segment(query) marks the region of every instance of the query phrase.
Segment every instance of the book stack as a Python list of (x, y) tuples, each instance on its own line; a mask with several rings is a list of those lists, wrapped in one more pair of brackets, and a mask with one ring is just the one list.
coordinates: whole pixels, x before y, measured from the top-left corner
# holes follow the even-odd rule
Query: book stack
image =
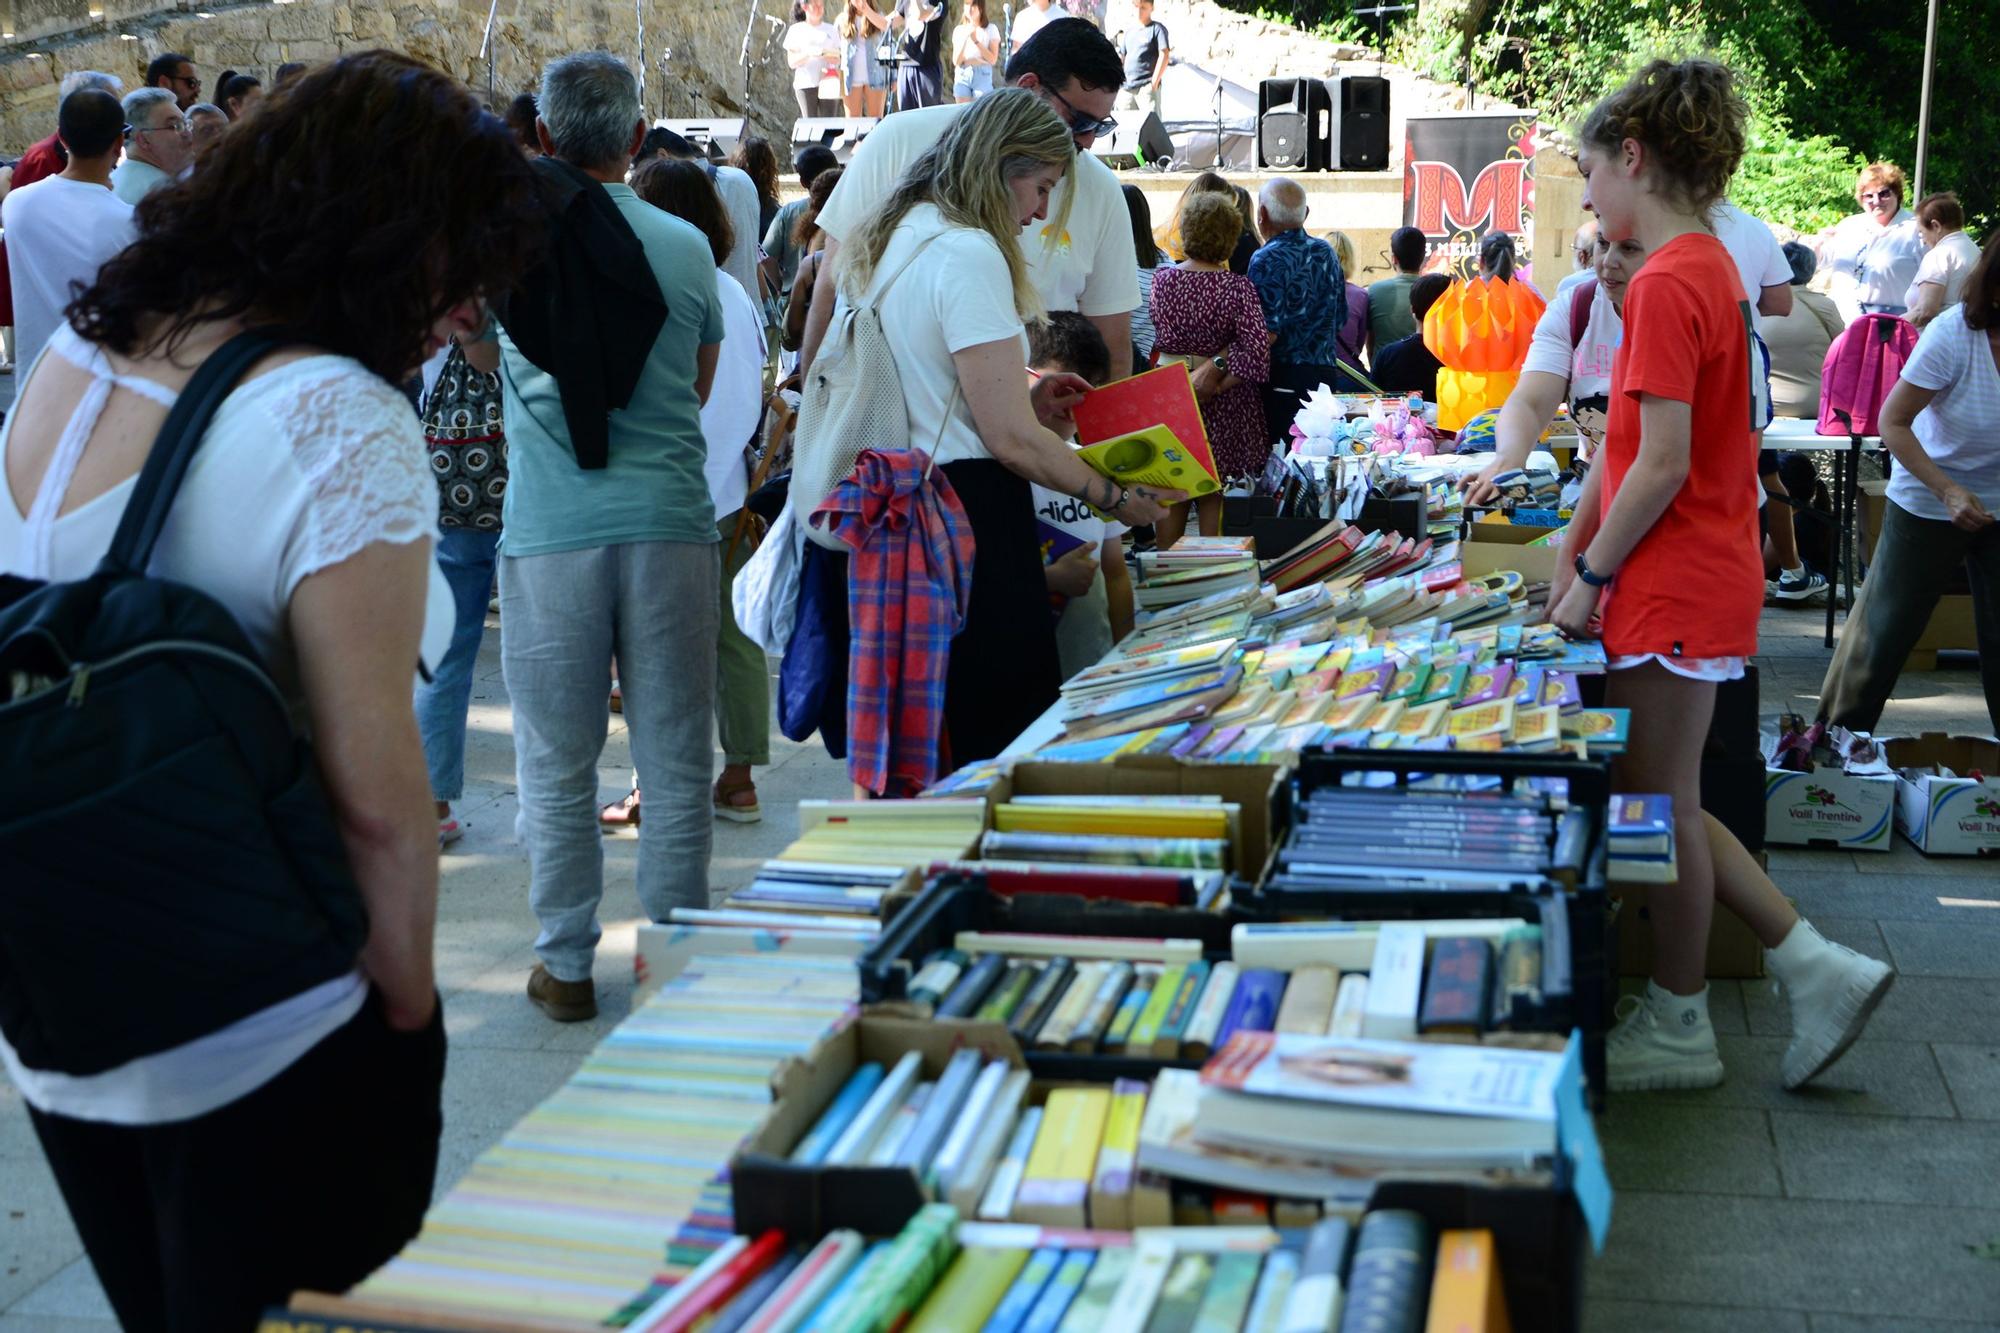
[(1183, 537), (1173, 547), (1138, 553), (1134, 591), (1136, 607), (1147, 610), (1169, 608), (1240, 592), (1255, 592), (1261, 580), (1251, 537)]
[(714, 1177), (771, 1110), (773, 1073), (785, 1059), (802, 1056), (855, 1010), (856, 978), (851, 961), (790, 957), (698, 957), (615, 1028), (567, 1083), (485, 1152), (430, 1210), (419, 1235), (401, 1254), (354, 1290), (354, 1300), (444, 1322), (496, 1319), (604, 1322), (658, 1277), (680, 1278), (691, 1250), (668, 1251), (669, 1237), (728, 1232), (727, 1195), (718, 1200)]
[(1453, 893), (1541, 891), (1552, 883), (1572, 889), (1587, 869), (1589, 819), (1546, 792), (1326, 786), (1300, 793), (1268, 889), (1281, 894), (1411, 895), (1434, 899)]
[(753, 879), (712, 909), (674, 908), (666, 923), (641, 925), (638, 938), (642, 980), (670, 979), (692, 957), (709, 954), (783, 951), (852, 959), (878, 938), (884, 901), (892, 891), (913, 884), (913, 873), (937, 862), (960, 860), (973, 854), (984, 825), (984, 803), (976, 800), (898, 801), (798, 801), (801, 836), (763, 865)]
[(1308, 1330), (1449, 1330), (1453, 1333), (1506, 1333), (1510, 1321), (1493, 1233), (1470, 1228), (1436, 1233), (1420, 1213), (1389, 1209), (1368, 1212), (1355, 1223), (1336, 1217), (1290, 1233), (1256, 1226), (1141, 1231), (1132, 1235), (959, 1222), (948, 1206), (922, 1209), (896, 1236), (871, 1243), (852, 1231), (834, 1231), (810, 1247), (791, 1246), (780, 1233), (737, 1239), (726, 1252), (628, 1323), (635, 1333), (673, 1333), (694, 1327), (761, 1333), (795, 1329), (857, 1331), (907, 1327), (913, 1333), (958, 1333), (980, 1329), (1019, 1333), (1219, 1333)]
[(957, 862), (943, 868), (980, 872), (989, 888), (1003, 895), (1054, 893), (1211, 910), (1226, 906), (1226, 874), (1236, 866), (1232, 850), (1241, 840), (1241, 805), (1212, 796), (1020, 796), (993, 806), (993, 828), (980, 839), (978, 864)]
[(1624, 883), (1672, 883), (1678, 880), (1672, 799), (1669, 795), (1612, 795), (1607, 822), (1608, 879)]

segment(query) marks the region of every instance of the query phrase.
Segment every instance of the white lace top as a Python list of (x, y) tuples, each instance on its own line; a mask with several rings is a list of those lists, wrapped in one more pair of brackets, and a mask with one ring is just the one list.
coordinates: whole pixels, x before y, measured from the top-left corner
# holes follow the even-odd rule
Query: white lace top
[[(287, 629), (287, 607), (297, 583), (377, 542), (406, 543), (436, 530), (438, 498), (417, 416), (400, 392), (350, 358), (322, 354), (283, 366), (242, 384), (223, 402), (193, 459), (154, 553), (150, 572), (209, 592), (232, 612), (288, 697), (299, 701), (296, 664)], [(357, 971), (301, 993), (206, 1037), (83, 1079), (26, 1068), (0, 1038), (0, 1061), (30, 1103), (44, 1112), (113, 1123), (152, 1124), (191, 1118), (225, 1105), (275, 1077), (357, 1012), (366, 996), (366, 983)], [(108, 549), (135, 481), (131, 479), (63, 515), (57, 512), (97, 420), (114, 387), (170, 404), (174, 394), (149, 381), (114, 374), (102, 352), (63, 325), (42, 353), (61, 356), (95, 376), (62, 435), (37, 496), (24, 515), (12, 495), (0, 495), (0, 571), (63, 581), (87, 576)], [(424, 661), (439, 661), (453, 629), (451, 596), (433, 562), (423, 644)], [(0, 458), (4, 458), (13, 419), (0, 428)]]

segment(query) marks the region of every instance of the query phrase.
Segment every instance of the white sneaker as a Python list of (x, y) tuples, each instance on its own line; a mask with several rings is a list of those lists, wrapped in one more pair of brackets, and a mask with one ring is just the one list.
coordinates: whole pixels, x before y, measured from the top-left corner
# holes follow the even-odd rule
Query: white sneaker
[(1694, 997), (1678, 997), (1649, 981), (1645, 994), (1624, 997), (1617, 1007), (1619, 1022), (1606, 1039), (1607, 1082), (1611, 1092), (1704, 1088), (1719, 1085), (1726, 1075), (1717, 1051), (1715, 1034), (1706, 1010), (1706, 992)]
[(1783, 1087), (1797, 1089), (1838, 1060), (1859, 1036), (1872, 1013), (1897, 977), (1890, 965), (1825, 939), (1803, 918), (1776, 950), (1766, 951), (1767, 964), (1783, 989), (1791, 1009), (1793, 1038), (1783, 1057), (1781, 1070)]
[(1770, 597), (1780, 602), (1795, 603), (1813, 600), (1828, 592), (1829, 581), (1822, 575), (1802, 569), (1797, 574), (1783, 573), (1776, 582), (1767, 584)]

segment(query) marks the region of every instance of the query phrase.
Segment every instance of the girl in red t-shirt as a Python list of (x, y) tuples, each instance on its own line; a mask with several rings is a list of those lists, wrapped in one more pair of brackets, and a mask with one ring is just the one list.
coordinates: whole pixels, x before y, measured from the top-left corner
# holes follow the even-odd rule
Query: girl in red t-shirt
[(1552, 621), (1573, 638), (1601, 633), (1611, 665), (1607, 702), (1631, 710), (1630, 746), (1617, 765), (1617, 790), (1668, 793), (1674, 802), (1679, 883), (1653, 894), (1655, 976), (1607, 1041), (1608, 1082), (1613, 1090), (1713, 1086), (1724, 1076), (1707, 1010), (1704, 962), (1712, 912), (1718, 898), (1755, 930), (1790, 1001), (1794, 1033), (1781, 1070), (1786, 1087), (1802, 1085), (1843, 1054), (1895, 977), (1887, 965), (1826, 941), (1801, 919), (1732, 834), (1700, 809), (1700, 762), (1720, 681), (1739, 678), (1754, 647), (1764, 588), (1756, 509), (1753, 421), (1763, 377), (1753, 372), (1751, 309), (1732, 260), (1708, 221), (1744, 152), (1746, 111), (1728, 70), (1711, 61), (1653, 62), (1591, 112), (1579, 133), (1586, 199), (1607, 241), (1639, 240), (1649, 257), (1625, 295), (1623, 343), (1614, 362), (1609, 426), (1601, 466), (1592, 468), (1564, 544), (1574, 563), (1561, 567), (1552, 594)]

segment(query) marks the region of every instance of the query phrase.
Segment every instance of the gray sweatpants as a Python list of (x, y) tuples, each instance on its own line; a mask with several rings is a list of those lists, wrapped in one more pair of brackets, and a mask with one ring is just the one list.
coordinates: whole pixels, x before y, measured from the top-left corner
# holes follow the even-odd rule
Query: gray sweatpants
[(607, 693), (615, 654), (634, 766), (645, 796), (635, 887), (646, 916), (661, 922), (674, 907), (707, 908), (712, 822), (708, 787), (713, 768), (713, 726), (721, 560), (717, 544), (640, 542), (500, 559), (502, 663), (513, 710), (520, 809), (516, 830), (530, 857), (530, 899), (541, 926), (535, 949), (559, 980), (580, 981), (591, 976), (603, 884), (598, 765), (608, 730)]
[(2000, 524), (1969, 533), (1946, 521), (1918, 517), (1888, 501), (1872, 563), (1822, 687), (1821, 715), (1852, 730), (1874, 731), (1908, 657), (1925, 630), (1947, 582), (1962, 563), (1967, 569), (1972, 594), (1981, 674), (1989, 716), (1996, 730), (2000, 730)]

